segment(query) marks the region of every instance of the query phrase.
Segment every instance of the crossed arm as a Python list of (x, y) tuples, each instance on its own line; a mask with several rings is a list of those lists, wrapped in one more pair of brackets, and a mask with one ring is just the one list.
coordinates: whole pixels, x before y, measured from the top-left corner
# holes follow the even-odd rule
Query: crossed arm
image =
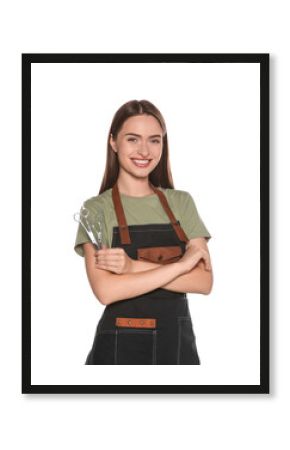
[[(85, 256), (86, 269), (89, 282), (94, 293), (101, 303), (105, 305), (118, 301), (134, 297), (161, 287), (161, 288), (176, 292), (192, 292), (204, 294), (210, 294), (213, 283), (213, 277), (209, 254), (205, 238), (197, 238), (189, 241), (187, 245), (185, 254), (178, 262), (166, 265), (161, 265), (149, 262), (137, 261), (130, 258), (123, 252), (119, 255), (110, 254), (110, 249), (100, 252), (103, 256), (96, 265), (96, 252), (93, 246), (89, 243), (83, 244)], [(118, 267), (119, 260), (119, 267), (123, 268), (120, 273), (113, 273), (112, 267)], [(121, 258), (123, 262), (121, 266), (120, 265)]]

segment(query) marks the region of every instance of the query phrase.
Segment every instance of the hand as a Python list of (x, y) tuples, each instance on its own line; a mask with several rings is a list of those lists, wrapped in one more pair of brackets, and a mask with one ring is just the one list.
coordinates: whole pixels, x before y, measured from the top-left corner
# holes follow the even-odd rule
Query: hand
[(117, 274), (121, 274), (131, 272), (133, 269), (133, 264), (134, 260), (129, 257), (123, 248), (107, 248), (104, 244), (101, 250), (96, 250), (95, 255), (96, 262), (95, 267), (99, 269), (107, 270)]
[(210, 258), (209, 254), (205, 249), (198, 247), (190, 246), (186, 246), (186, 250), (183, 256), (179, 259), (178, 263), (183, 265), (184, 271), (187, 272), (191, 271), (201, 260), (203, 260), (205, 264), (205, 269), (209, 271), (211, 270)]
[(212, 271), (212, 268), (210, 256), (206, 243), (204, 245), (203, 241), (199, 242), (195, 242), (200, 238), (196, 238), (193, 240), (188, 241), (187, 245), (186, 246), (186, 251), (188, 247), (191, 246), (197, 250), (199, 249), (204, 251), (202, 259), (203, 259), (203, 262), (199, 261), (201, 262), (197, 265), (202, 265), (203, 268), (208, 271)]

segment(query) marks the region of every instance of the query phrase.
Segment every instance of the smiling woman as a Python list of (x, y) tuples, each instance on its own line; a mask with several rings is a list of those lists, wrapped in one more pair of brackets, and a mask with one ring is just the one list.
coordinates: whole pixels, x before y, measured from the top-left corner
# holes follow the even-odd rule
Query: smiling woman
[(174, 189), (169, 160), (166, 125), (160, 112), (151, 102), (133, 100), (122, 105), (114, 116), (108, 136), (107, 161), (104, 175), (99, 194), (87, 200), (84, 205), (92, 214), (101, 209), (105, 221), (103, 229), (103, 248), (96, 251), (82, 227), (78, 229), (74, 250), (85, 258), (85, 266), (89, 282), (95, 296), (105, 307), (97, 328), (94, 341), (86, 360), (86, 365), (105, 364), (200, 364), (186, 292), (209, 294), (212, 288), (213, 278), (207, 242), (211, 237), (197, 211), (194, 200), (188, 192)]
[[(141, 195), (146, 195), (146, 186), (148, 187), (148, 174), (155, 169), (161, 159), (162, 151), (162, 129), (157, 119), (151, 115), (145, 114), (129, 117), (124, 123), (115, 140), (112, 133), (110, 137), (110, 143), (114, 152), (118, 154), (118, 161), (121, 169), (119, 174), (118, 183), (119, 188), (124, 193), (136, 195), (136, 189), (139, 190)], [(133, 171), (134, 167), (150, 170), (146, 170)], [(134, 182), (135, 176), (139, 180)], [(132, 176), (128, 178), (129, 171)], [(142, 178), (142, 183), (139, 182)]]

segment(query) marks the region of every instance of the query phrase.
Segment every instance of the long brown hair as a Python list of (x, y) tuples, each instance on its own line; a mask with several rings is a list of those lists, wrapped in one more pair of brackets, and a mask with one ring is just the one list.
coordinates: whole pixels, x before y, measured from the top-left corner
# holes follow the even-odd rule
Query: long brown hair
[(129, 118), (136, 115), (149, 114), (156, 118), (160, 124), (163, 134), (163, 145), (161, 158), (158, 164), (155, 168), (149, 175), (149, 179), (150, 183), (157, 187), (169, 188), (174, 189), (173, 181), (170, 166), (167, 133), (165, 122), (163, 117), (159, 110), (150, 102), (146, 100), (132, 100), (124, 104), (118, 109), (113, 118), (109, 132), (107, 142), (107, 155), (105, 171), (99, 192), (99, 194), (113, 187), (117, 180), (119, 173), (119, 166), (118, 157), (110, 145), (110, 135), (112, 134), (114, 140), (116, 140), (118, 132), (119, 132), (124, 122)]

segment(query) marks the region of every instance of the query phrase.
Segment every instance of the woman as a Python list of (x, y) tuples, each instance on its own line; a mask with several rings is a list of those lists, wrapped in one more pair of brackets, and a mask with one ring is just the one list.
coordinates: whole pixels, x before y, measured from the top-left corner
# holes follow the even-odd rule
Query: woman
[(75, 244), (75, 251), (84, 257), (88, 280), (95, 295), (105, 308), (97, 327), (93, 344), (85, 363), (89, 365), (112, 364), (200, 364), (186, 294), (188, 292), (206, 294), (210, 293), (213, 281), (210, 259), (206, 241), (211, 237), (198, 214), (193, 200), (189, 193), (174, 189), (170, 167), (166, 126), (162, 115), (153, 104), (145, 100), (133, 100), (122, 105), (114, 116), (108, 137), (106, 169), (98, 196), (89, 199), (83, 204), (92, 214), (101, 209), (104, 216), (103, 249), (96, 250), (83, 229), (79, 227)]

